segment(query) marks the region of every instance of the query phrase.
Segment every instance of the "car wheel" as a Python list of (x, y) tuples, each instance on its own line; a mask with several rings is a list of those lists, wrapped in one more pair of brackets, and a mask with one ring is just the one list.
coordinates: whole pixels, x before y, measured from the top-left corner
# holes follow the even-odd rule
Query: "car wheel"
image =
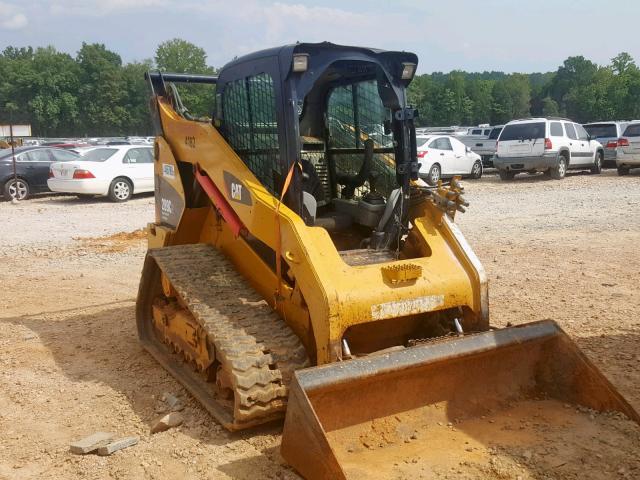
[(470, 175), (472, 179), (477, 179), (481, 178), (483, 172), (482, 171), (482, 165), (481, 161), (478, 160), (473, 164)]
[(619, 176), (624, 176), (629, 174), (629, 170), (631, 170), (627, 167), (621, 166), (619, 166), (618, 165), (617, 170)]
[(4, 198), (8, 200), (12, 199), (23, 200), (27, 199), (29, 195), (29, 185), (26, 180), (19, 178), (17, 180), (12, 178), (5, 183), (4, 188)]
[(437, 184), (441, 177), (441, 170), (439, 165), (438, 164), (434, 164), (430, 169), (427, 178), (427, 183), (428, 183), (433, 186)]
[(602, 152), (597, 152), (596, 155), (594, 163), (590, 170), (592, 174), (600, 174), (602, 170), (603, 160), (603, 156)]
[(133, 188), (131, 182), (124, 178), (117, 178), (112, 181), (109, 190), (109, 197), (112, 201), (117, 202), (124, 202), (130, 199), (132, 195)]
[(550, 174), (553, 179), (560, 180), (564, 178), (566, 174), (567, 168), (567, 162), (566, 157), (562, 156), (558, 157), (558, 162), (556, 166), (550, 169)]
[(516, 174), (512, 171), (503, 170), (499, 170), (499, 176), (501, 180), (510, 180), (514, 179), (515, 175)]

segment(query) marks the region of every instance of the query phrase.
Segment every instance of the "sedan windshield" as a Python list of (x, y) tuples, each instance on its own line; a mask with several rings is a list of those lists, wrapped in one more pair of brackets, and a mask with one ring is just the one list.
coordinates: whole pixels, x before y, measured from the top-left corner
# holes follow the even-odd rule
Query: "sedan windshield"
[(83, 154), (78, 160), (86, 161), (99, 162), (104, 162), (116, 153), (118, 149), (108, 148), (95, 148), (97, 149), (90, 150)]
[(418, 148), (421, 147), (427, 143), (430, 138), (431, 137), (417, 137), (416, 140), (416, 145)]

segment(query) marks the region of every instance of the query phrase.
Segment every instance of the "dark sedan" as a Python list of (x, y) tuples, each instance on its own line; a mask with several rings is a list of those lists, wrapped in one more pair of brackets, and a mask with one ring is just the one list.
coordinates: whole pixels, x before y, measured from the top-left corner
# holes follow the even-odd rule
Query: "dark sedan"
[(14, 177), (14, 173), (11, 148), (0, 150), (0, 188), (5, 199), (15, 198), (19, 200), (23, 200), (33, 193), (44, 191), (48, 191), (47, 182), (51, 162), (76, 160), (81, 157), (73, 152), (58, 148), (44, 147), (21, 147), (15, 149), (16, 161), (17, 183)]

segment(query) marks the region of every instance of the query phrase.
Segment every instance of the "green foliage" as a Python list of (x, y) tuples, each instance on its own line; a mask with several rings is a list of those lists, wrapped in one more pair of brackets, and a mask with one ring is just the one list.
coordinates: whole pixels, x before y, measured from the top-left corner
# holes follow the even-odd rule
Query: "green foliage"
[[(149, 60), (124, 64), (118, 54), (107, 49), (105, 45), (83, 43), (75, 58), (52, 47), (34, 49), (30, 47), (7, 47), (0, 54), (0, 123), (8, 122), (10, 116), (14, 123), (31, 123), (34, 135), (56, 137), (130, 135), (148, 135), (152, 133), (148, 104), (149, 96), (148, 85), (144, 78), (144, 72), (158, 68), (167, 71), (211, 74), (214, 70), (206, 65), (206, 56), (203, 50), (187, 42), (175, 39), (158, 46), (156, 62)], [(195, 86), (183, 93), (183, 100), (192, 113), (201, 116), (209, 116), (213, 105), (213, 93)]]
[(496, 81), (492, 90), (493, 104), (492, 102), (491, 123), (493, 124), (504, 124), (513, 118), (512, 111), (513, 113), (513, 101), (505, 80)]
[(500, 72), (467, 73), (456, 71), (446, 74), (439, 72), (417, 76), (409, 87), (408, 99), (420, 112), (419, 125), (425, 126), (474, 125), (484, 123), (501, 124), (513, 119), (534, 115), (565, 116), (579, 122), (640, 118), (640, 70), (630, 55), (623, 52), (611, 60), (611, 65), (599, 66), (581, 56), (568, 58), (555, 72), (524, 74), (507, 74)]
[(559, 116), (560, 112), (559, 107), (556, 101), (551, 98), (552, 97), (547, 96), (542, 99), (542, 115), (548, 117), (552, 117)]
[[(161, 71), (176, 73), (206, 74), (213, 75), (216, 71), (211, 67), (207, 66), (205, 50), (182, 39), (173, 39), (160, 44), (157, 48), (155, 58), (157, 68)], [(178, 91), (183, 102), (191, 114), (197, 117), (210, 116), (214, 104), (215, 90), (207, 85), (177, 85)]]
[[(168, 72), (214, 74), (215, 70), (207, 64), (206, 52), (201, 48), (181, 39), (173, 39), (158, 45), (154, 60), (124, 64), (119, 55), (100, 44), (83, 44), (75, 58), (52, 47), (39, 48), (7, 46), (0, 54), (0, 123), (8, 122), (10, 115), (14, 123), (30, 123), (35, 136), (79, 136), (144, 135), (152, 133), (148, 108), (148, 88), (143, 72), (155, 69)], [(408, 89), (408, 99), (420, 112), (419, 125), (442, 126), (489, 123), (498, 124), (529, 115), (566, 116), (578, 122), (640, 118), (640, 70), (630, 54), (622, 52), (611, 60), (610, 65), (600, 66), (581, 56), (570, 57), (554, 72), (525, 74), (496, 72), (438, 72), (416, 76)], [(210, 86), (184, 85), (179, 87), (180, 96), (191, 114), (198, 117), (209, 116), (214, 104), (214, 90)]]

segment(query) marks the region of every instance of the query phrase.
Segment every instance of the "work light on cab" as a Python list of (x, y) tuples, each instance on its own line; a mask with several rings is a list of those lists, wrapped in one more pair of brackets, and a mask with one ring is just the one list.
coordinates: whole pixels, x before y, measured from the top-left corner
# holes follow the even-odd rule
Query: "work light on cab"
[(309, 55), (305, 53), (299, 53), (293, 55), (292, 71), (298, 73), (305, 72), (308, 68), (308, 61)]
[(402, 70), (401, 79), (404, 80), (411, 80), (413, 77), (415, 73), (416, 69), (416, 64), (414, 63), (403, 62), (402, 65)]

